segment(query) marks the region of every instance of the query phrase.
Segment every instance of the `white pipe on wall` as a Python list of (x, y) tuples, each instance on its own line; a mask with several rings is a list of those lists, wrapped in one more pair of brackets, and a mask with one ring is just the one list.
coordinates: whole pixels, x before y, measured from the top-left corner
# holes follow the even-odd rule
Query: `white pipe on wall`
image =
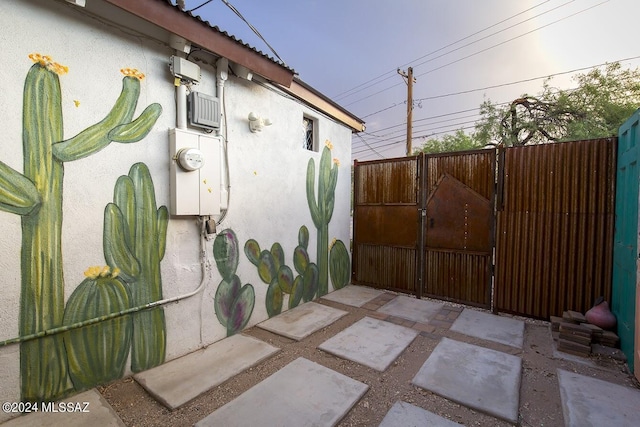
[(223, 100), (224, 94), (224, 89), (225, 83), (228, 78), (228, 60), (222, 57), (217, 60), (216, 65), (216, 83), (217, 91), (216, 95), (219, 100), (220, 104), (220, 127), (218, 130), (218, 135), (223, 135), (224, 117), (225, 113), (224, 108), (224, 104)]
[(176, 115), (177, 113), (176, 122), (176, 127), (183, 130), (187, 128), (187, 90), (185, 85), (179, 84), (176, 88), (176, 100), (177, 108)]
[(220, 200), (221, 204), (220, 208), (224, 211), (223, 215), (216, 221), (219, 223), (224, 219), (228, 206), (230, 188), (230, 182), (228, 166), (228, 157), (226, 134), (225, 110), (224, 93), (224, 87), (228, 77), (228, 60), (225, 58), (220, 58), (216, 63), (216, 83), (217, 91), (216, 95), (219, 100), (220, 106), (220, 127), (216, 133), (221, 136), (223, 140), (220, 146), (222, 160), (220, 174), (221, 178), (220, 183)]

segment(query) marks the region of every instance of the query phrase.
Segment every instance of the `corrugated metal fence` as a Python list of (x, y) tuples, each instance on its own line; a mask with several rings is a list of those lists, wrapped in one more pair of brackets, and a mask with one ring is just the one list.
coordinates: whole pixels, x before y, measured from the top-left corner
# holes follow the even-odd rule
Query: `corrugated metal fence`
[(495, 273), (495, 304), (497, 310), (546, 319), (551, 315), (561, 316), (564, 310), (587, 311), (599, 295), (611, 301), (612, 254), (615, 188), (615, 173), (616, 139), (606, 139), (510, 148), (504, 151), (504, 161), (501, 168), (503, 188), (499, 195), (497, 206), (496, 262)]
[[(510, 148), (499, 151), (497, 166), (495, 152), (484, 150), (462, 153), (422, 156), (371, 162), (356, 162), (354, 174), (354, 234), (352, 279), (354, 283), (447, 299), (537, 318), (561, 315), (564, 310), (586, 311), (597, 296), (611, 297), (612, 246), (614, 211), (616, 138)], [(491, 270), (495, 246), (495, 277)]]

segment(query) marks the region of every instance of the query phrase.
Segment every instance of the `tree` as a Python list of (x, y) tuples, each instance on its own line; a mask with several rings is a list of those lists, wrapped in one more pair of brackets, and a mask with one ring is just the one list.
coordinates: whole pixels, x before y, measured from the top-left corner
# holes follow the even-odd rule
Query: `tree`
[(414, 154), (423, 153), (436, 153), (474, 149), (489, 145), (518, 146), (560, 141), (579, 140), (616, 136), (619, 127), (640, 105), (640, 69), (623, 69), (618, 61), (607, 65), (602, 69), (596, 68), (587, 73), (576, 75), (573, 79), (578, 85), (573, 89), (559, 89), (551, 86), (551, 78), (545, 79), (541, 92), (535, 96), (524, 94), (505, 106), (486, 100), (480, 106), (480, 119), (475, 125), (474, 131), (467, 135), (461, 128), (453, 134), (428, 139)]
[(482, 119), (476, 124), (474, 136), (480, 145), (497, 144), (508, 146), (527, 145), (556, 141), (576, 140), (615, 136), (619, 127), (640, 105), (640, 70), (623, 69), (618, 62), (606, 65), (603, 70), (595, 69), (585, 74), (580, 74), (573, 78), (579, 84), (575, 89), (563, 90), (550, 87), (550, 78), (544, 82), (542, 92), (536, 96), (524, 94), (506, 106), (499, 106), (488, 100), (481, 105), (480, 111)]
[(453, 134), (448, 134), (441, 137), (443, 138), (433, 138), (427, 139), (421, 147), (415, 150), (413, 154), (416, 155), (422, 152), (430, 154), (431, 153), (437, 153), (470, 150), (479, 148), (482, 146), (480, 142), (471, 135), (466, 134), (461, 128)]

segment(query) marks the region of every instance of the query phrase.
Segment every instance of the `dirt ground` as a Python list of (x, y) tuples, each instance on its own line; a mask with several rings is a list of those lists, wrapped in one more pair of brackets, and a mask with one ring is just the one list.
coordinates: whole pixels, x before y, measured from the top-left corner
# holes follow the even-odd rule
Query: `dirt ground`
[[(339, 426), (377, 426), (394, 403), (400, 400), (419, 406), (448, 419), (467, 426), (508, 426), (512, 424), (468, 408), (412, 385), (411, 381), (443, 336), (519, 356), (523, 361), (519, 415), (519, 426), (564, 426), (557, 374), (559, 368), (623, 385), (638, 388), (638, 383), (628, 372), (627, 365), (609, 357), (593, 357), (589, 359), (597, 364), (596, 368), (565, 359), (553, 357), (553, 343), (547, 322), (526, 319), (524, 346), (522, 350), (449, 331), (446, 322), (440, 322), (438, 327), (419, 325), (413, 327), (422, 331), (393, 364), (383, 373), (347, 360), (341, 359), (317, 349), (320, 344), (363, 317), (374, 315), (375, 306), (367, 305), (362, 308), (355, 308), (320, 299), (319, 303), (349, 311), (348, 315), (299, 342), (253, 327), (242, 332), (282, 349), (272, 357), (193, 400), (175, 411), (170, 411), (152, 398), (131, 378), (122, 379), (98, 389), (127, 426), (188, 426), (198, 421), (299, 357), (303, 357), (367, 384), (370, 388), (364, 396), (339, 424)], [(386, 319), (398, 323), (399, 319)], [(287, 396), (276, 396), (283, 400)]]

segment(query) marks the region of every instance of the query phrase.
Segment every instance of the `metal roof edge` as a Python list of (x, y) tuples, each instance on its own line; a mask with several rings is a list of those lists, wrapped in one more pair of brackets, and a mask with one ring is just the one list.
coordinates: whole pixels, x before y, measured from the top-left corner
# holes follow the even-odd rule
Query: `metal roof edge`
[(106, 2), (159, 27), (171, 33), (181, 37), (215, 54), (226, 58), (233, 62), (243, 66), (260, 75), (284, 87), (289, 87), (292, 83), (295, 72), (284, 64), (271, 58), (225, 32), (189, 12), (182, 11), (179, 7), (166, 0), (103, 0)]
[(310, 105), (314, 107), (351, 128), (354, 133), (365, 131), (365, 122), (338, 104), (297, 77), (294, 77), (291, 87), (281, 87), (283, 90)]

